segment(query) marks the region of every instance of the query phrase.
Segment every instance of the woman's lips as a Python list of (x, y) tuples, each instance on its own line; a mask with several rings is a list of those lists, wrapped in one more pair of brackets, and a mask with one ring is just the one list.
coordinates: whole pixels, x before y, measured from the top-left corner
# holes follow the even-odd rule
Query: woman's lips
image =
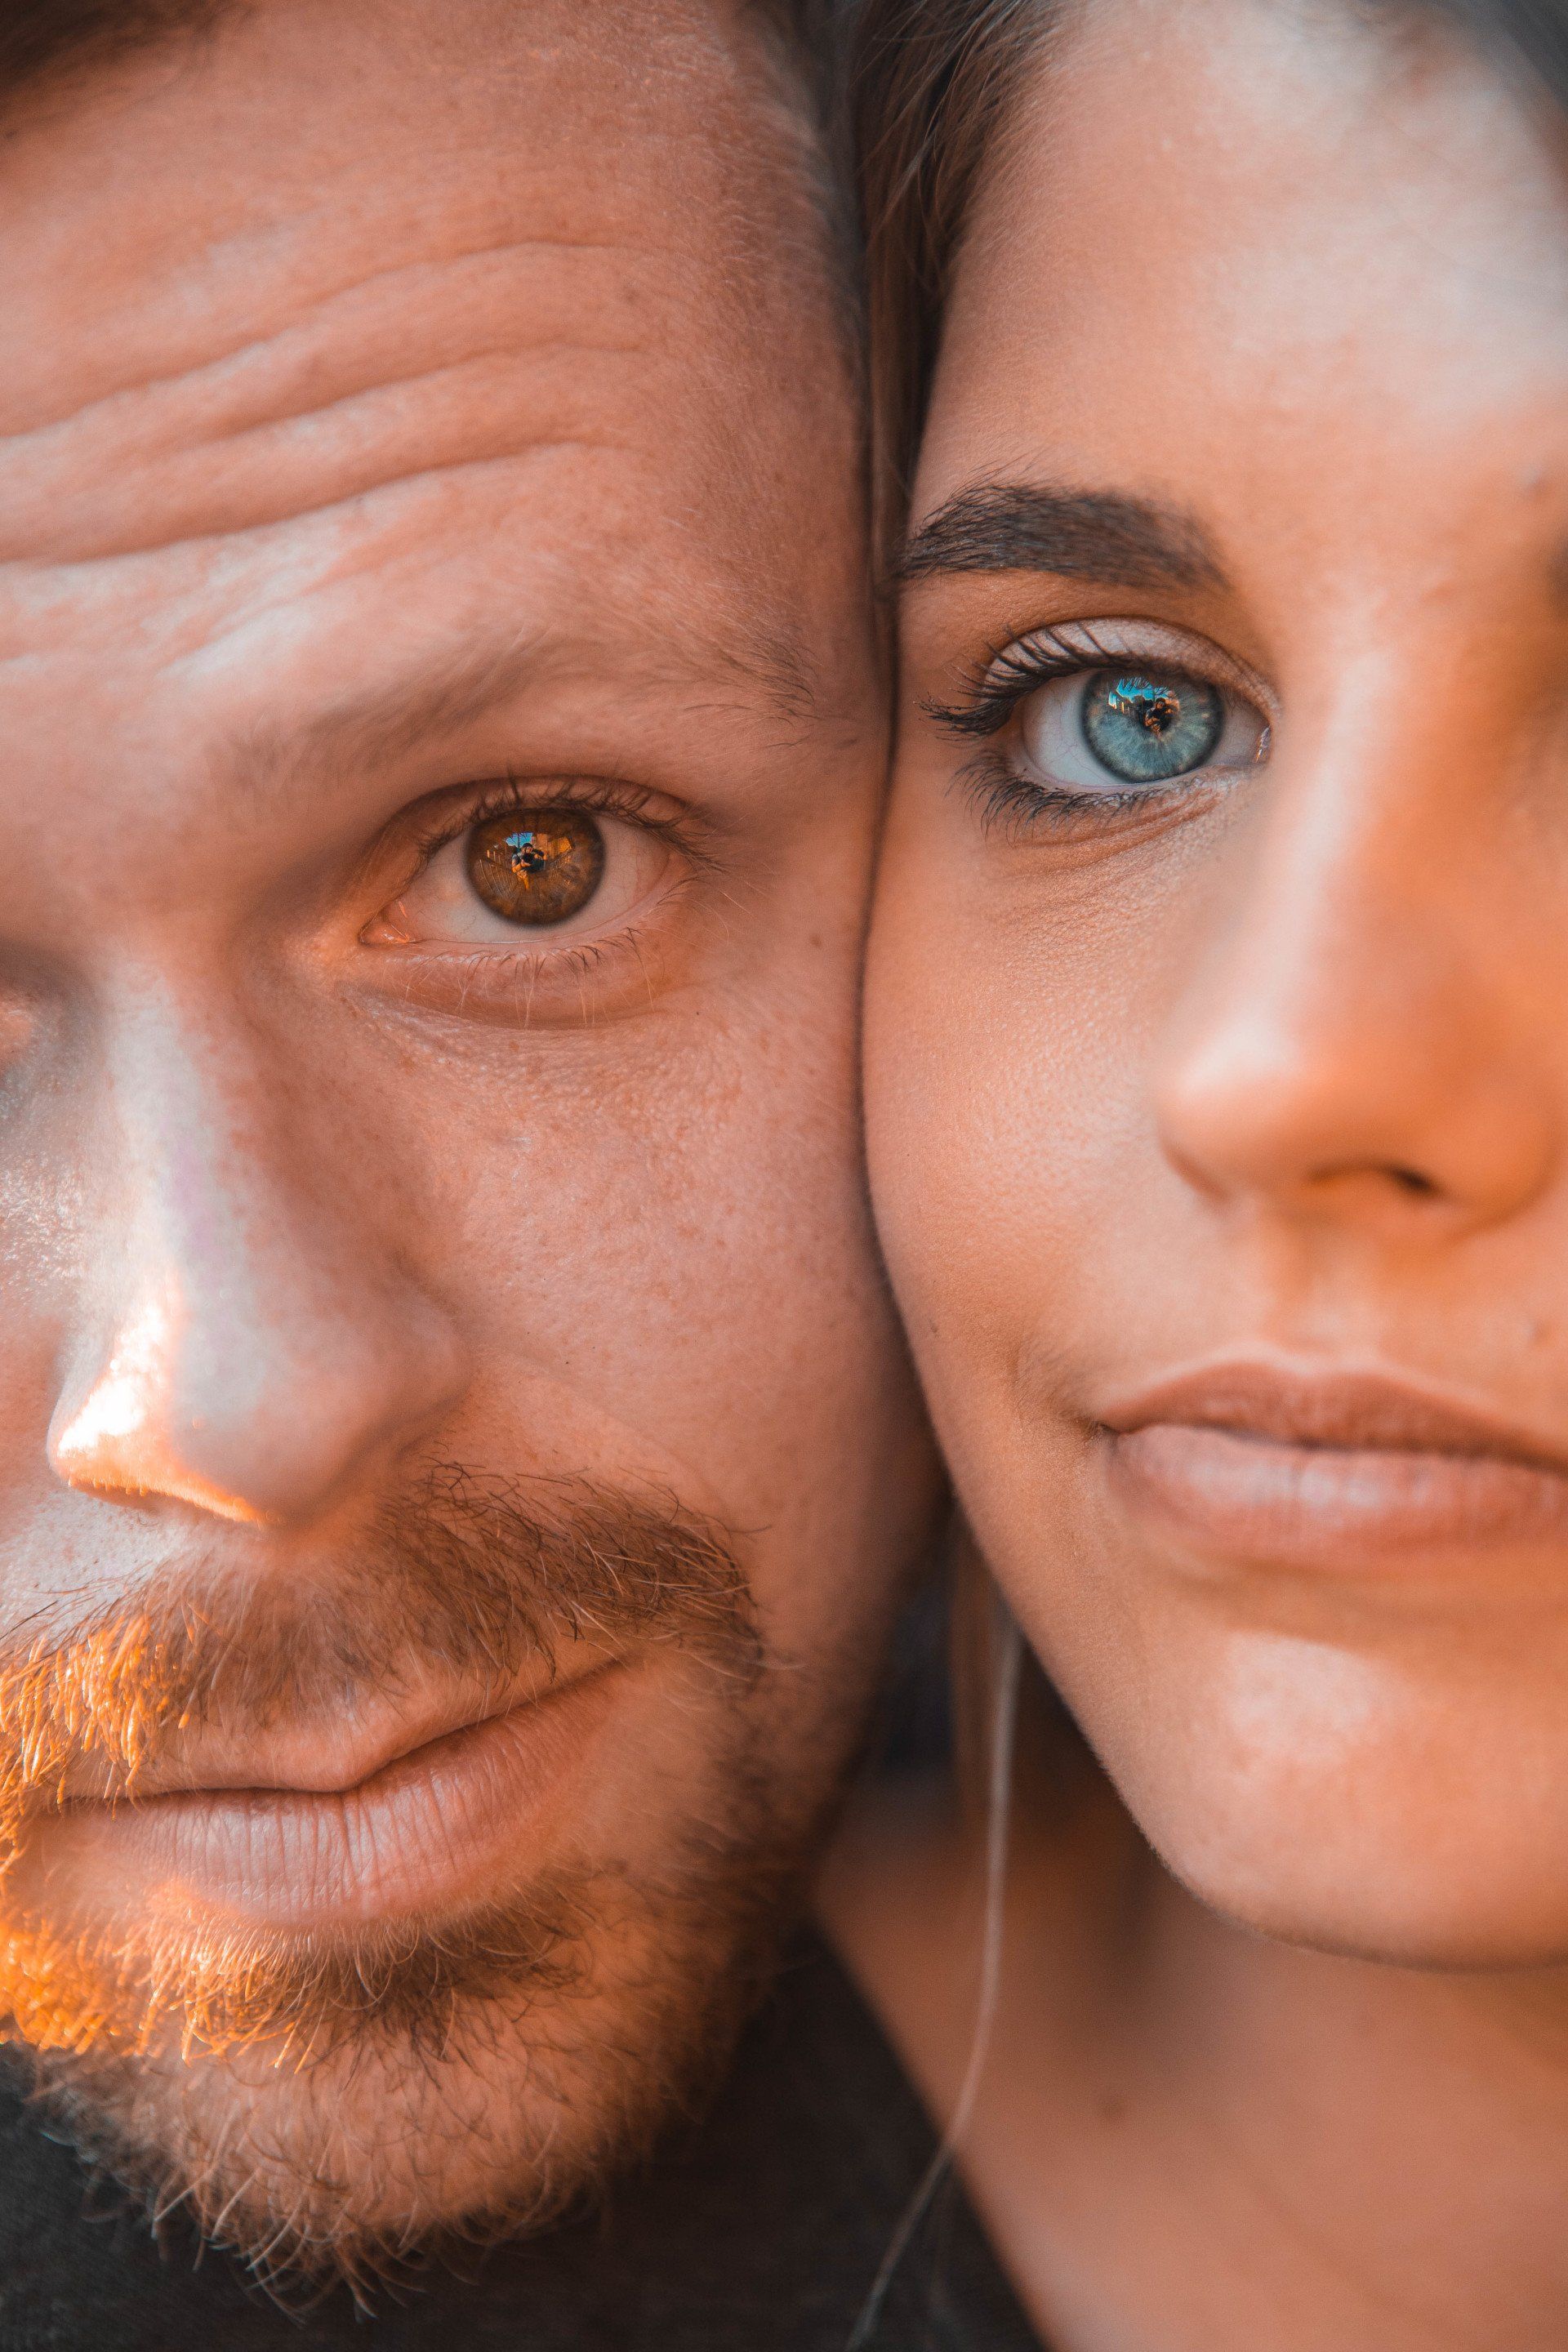
[(187, 1790), (116, 1805), (79, 1805), (37, 1823), (35, 1864), (47, 1878), (50, 1904), (101, 1913), (105, 1906), (189, 1921), (201, 1913), (237, 1927), (287, 1934), (449, 1914), (495, 1898), (534, 1873), (548, 1853), (551, 1821), (567, 1809), (627, 1669), (609, 1663), (532, 1699), (405, 1753), (354, 1788), (331, 1793), (270, 1788)]
[(1413, 1568), (1483, 1547), (1560, 1548), (1568, 1538), (1568, 1465), (1536, 1434), (1493, 1419), (1485, 1411), (1382, 1374), (1343, 1374), (1233, 1361), (1179, 1375), (1116, 1402), (1100, 1417), (1110, 1439), (1112, 1476), (1124, 1501), (1142, 1516), (1154, 1516), (1199, 1551), (1250, 1563), (1345, 1571)]

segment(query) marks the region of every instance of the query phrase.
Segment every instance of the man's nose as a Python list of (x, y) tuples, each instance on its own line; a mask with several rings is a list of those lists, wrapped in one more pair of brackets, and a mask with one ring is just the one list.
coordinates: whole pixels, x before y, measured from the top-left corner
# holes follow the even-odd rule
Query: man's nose
[(461, 1391), (462, 1355), (452, 1321), (421, 1287), (399, 1251), (395, 1187), (366, 1181), (375, 1162), (348, 1103), (304, 1103), (300, 1074), (252, 1036), (201, 1034), (167, 1010), (145, 1009), (117, 1025), (97, 1114), (100, 1197), (48, 1445), (52, 1467), (69, 1485), (130, 1498), (166, 1496), (228, 1518), (287, 1525), (308, 1524), (386, 1457), (414, 1443)]
[[(1154, 1093), (1166, 1157), (1200, 1190), (1220, 1202), (1407, 1241), (1497, 1223), (1521, 1212), (1543, 1189), (1556, 1155), (1560, 1109), (1539, 1014), (1550, 949), (1530, 933), (1530, 888), (1500, 851), (1497, 819), (1485, 820), (1482, 794), (1434, 793), (1447, 745), (1381, 742), (1355, 715), (1260, 782), (1260, 802), (1239, 828), (1228, 915), (1205, 947), (1169, 1033)], [(1391, 697), (1406, 712), (1419, 700)]]

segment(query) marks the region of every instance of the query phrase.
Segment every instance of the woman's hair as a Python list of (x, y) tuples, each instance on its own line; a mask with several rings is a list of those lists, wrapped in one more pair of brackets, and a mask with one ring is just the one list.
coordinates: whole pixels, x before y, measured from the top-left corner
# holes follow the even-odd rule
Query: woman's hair
[[(923, 423), (948, 289), (983, 159), (1031, 59), (1054, 19), (1053, 0), (863, 0), (851, 72), (851, 103), (866, 238), (879, 499), (884, 530), (898, 529)], [(1568, 0), (1417, 0), (1524, 62), (1563, 106), (1568, 107)]]

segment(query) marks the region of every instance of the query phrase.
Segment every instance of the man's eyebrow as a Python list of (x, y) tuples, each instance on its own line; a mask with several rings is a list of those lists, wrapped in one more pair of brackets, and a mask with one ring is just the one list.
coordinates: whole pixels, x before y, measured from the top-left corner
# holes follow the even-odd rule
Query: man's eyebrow
[(244, 737), (226, 761), (235, 783), (258, 800), (293, 779), (313, 778), (335, 767), (369, 765), (414, 756), (428, 742), (451, 735), (503, 707), (520, 692), (539, 662), (540, 637), (517, 634), (510, 641), (484, 643), (427, 657), (384, 684), (344, 694), (300, 722), (257, 727)]
[[(236, 763), (238, 781), (258, 796), (288, 775), (317, 774), (338, 764), (363, 766), (405, 759), (503, 710), (538, 677), (558, 649), (546, 628), (443, 654), (406, 672), (391, 684), (344, 696), (298, 726), (256, 731), (240, 747)], [(742, 632), (732, 640), (670, 630), (662, 633), (645, 673), (647, 687), (712, 697), (718, 706), (739, 700), (749, 682), (764, 709), (797, 722), (809, 714), (813, 699), (805, 658), (782, 639)], [(615, 671), (624, 692), (626, 674), (623, 667)]]
[(429, 741), (472, 725), (515, 698), (537, 669), (542, 640), (531, 634), (503, 646), (479, 646), (437, 662), (388, 688), (345, 698), (309, 722), (295, 751), (314, 757), (352, 751), (363, 761), (411, 756)]
[(1207, 538), (1194, 520), (1154, 502), (1115, 493), (1058, 489), (1038, 485), (992, 482), (973, 486), (950, 499), (910, 538), (896, 566), (896, 577), (908, 583), (943, 574), (1025, 571), (1111, 582), (1134, 587), (1216, 588), (1224, 585), (1224, 572)]

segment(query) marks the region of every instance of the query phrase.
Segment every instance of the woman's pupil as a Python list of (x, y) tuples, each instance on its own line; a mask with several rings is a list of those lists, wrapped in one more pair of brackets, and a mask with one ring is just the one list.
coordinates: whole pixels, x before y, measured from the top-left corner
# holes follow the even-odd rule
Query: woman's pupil
[(1180, 716), (1180, 698), (1168, 690), (1152, 688), (1147, 681), (1120, 681), (1112, 692), (1111, 706), (1118, 714), (1131, 716), (1148, 731), (1163, 737)]
[(1084, 738), (1100, 764), (1126, 782), (1165, 781), (1200, 768), (1212, 757), (1223, 731), (1223, 704), (1218, 692), (1200, 680), (1179, 677), (1105, 671), (1089, 679), (1080, 708)]

